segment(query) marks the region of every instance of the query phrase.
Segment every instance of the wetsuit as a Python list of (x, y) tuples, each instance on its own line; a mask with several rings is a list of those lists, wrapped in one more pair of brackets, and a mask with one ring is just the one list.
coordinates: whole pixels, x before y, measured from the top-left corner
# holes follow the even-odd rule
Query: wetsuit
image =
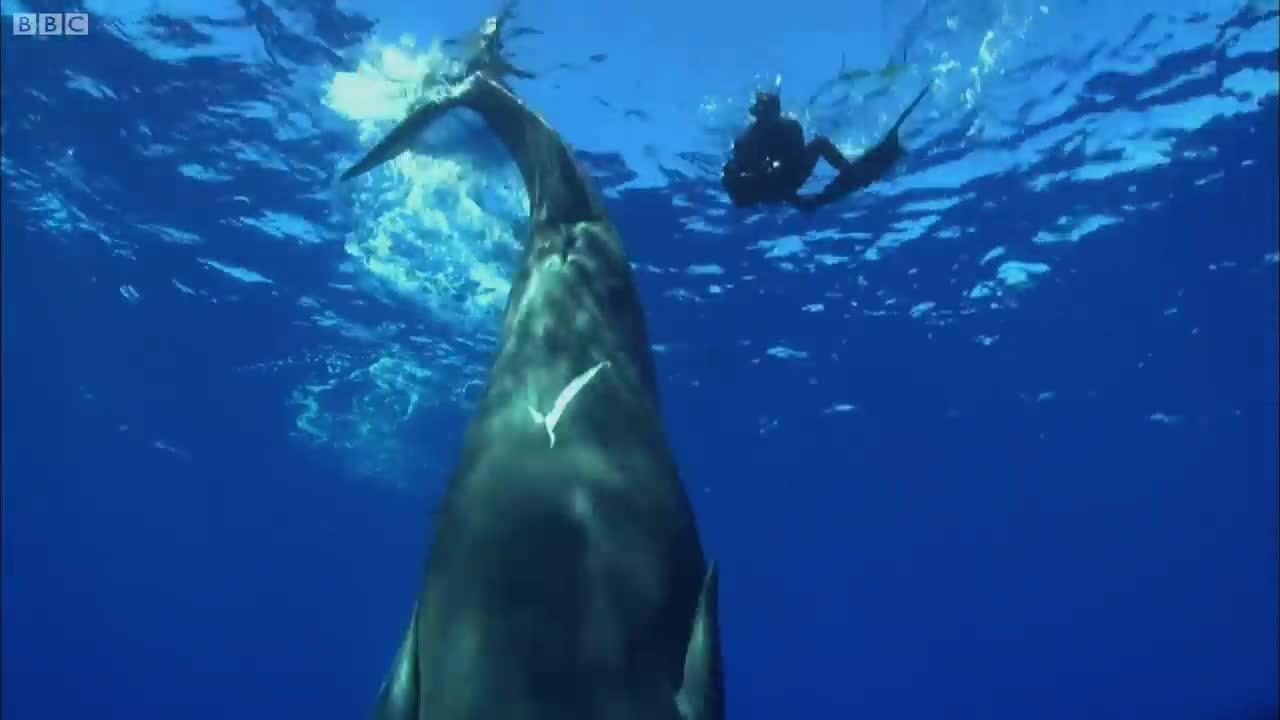
[(849, 163), (830, 140), (820, 136), (806, 144), (800, 123), (792, 118), (780, 116), (756, 121), (734, 142), (732, 156), (723, 168), (722, 183), (736, 207), (747, 207), (762, 203), (795, 202), (798, 191), (815, 169), (819, 158), (823, 158), (838, 171), (848, 168)]

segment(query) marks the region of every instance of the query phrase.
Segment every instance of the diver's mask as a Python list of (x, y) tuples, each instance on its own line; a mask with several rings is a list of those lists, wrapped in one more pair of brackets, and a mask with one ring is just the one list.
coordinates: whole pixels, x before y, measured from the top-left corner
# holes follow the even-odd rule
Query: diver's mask
[(748, 111), (751, 116), (757, 120), (767, 120), (777, 118), (781, 112), (780, 97), (778, 93), (765, 91), (757, 91), (753, 102)]
[(766, 120), (775, 119), (781, 115), (780, 95), (781, 91), (781, 75), (777, 75), (769, 87), (763, 87), (758, 84), (756, 88), (753, 102), (748, 111), (752, 118), (756, 120)]

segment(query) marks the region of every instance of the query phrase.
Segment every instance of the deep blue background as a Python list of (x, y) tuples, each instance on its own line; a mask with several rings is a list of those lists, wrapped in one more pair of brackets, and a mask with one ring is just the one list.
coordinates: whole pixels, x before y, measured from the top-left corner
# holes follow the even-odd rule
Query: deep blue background
[[(1179, 201), (1062, 249), (1052, 281), (1026, 294), (1019, 308), (926, 331), (906, 318), (803, 319), (792, 339), (830, 345), (832, 331), (848, 336), (838, 373), (822, 370), (815, 386), (796, 381), (796, 365), (756, 367), (731, 354), (772, 302), (812, 295), (814, 276), (772, 275), (770, 295), (709, 327), (668, 303), (650, 315), (664, 336), (705, 339), (706, 347), (658, 358), (665, 377), (688, 372), (704, 378), (699, 391), (669, 386), (664, 398), (678, 455), (695, 496), (706, 545), (720, 563), (731, 720), (791, 718), (1275, 718), (1277, 661), (1277, 266), (1260, 260), (1277, 249), (1276, 103), (1264, 111), (1202, 130), (1201, 144), (1218, 146), (1224, 179), (1187, 193), (1193, 175), (1165, 172), (1143, 189), (1153, 199), (1177, 190)], [(431, 498), (346, 478), (329, 458), (291, 442), (285, 397), (299, 378), (234, 371), (311, 346), (321, 334), (292, 324), (288, 308), (120, 301), (115, 284), (95, 277), (171, 274), (160, 252), (129, 268), (101, 247), (33, 235), (6, 199), (3, 216), (3, 714), (5, 718), (363, 718), (418, 589)], [(634, 192), (612, 206), (624, 236), (650, 240), (676, 236), (679, 225), (667, 196)], [(753, 425), (723, 420), (853, 399), (861, 409), (848, 422), (792, 419), (762, 438)], [(1052, 216), (1072, 198), (1054, 193), (1018, 201), (1017, 214)], [(296, 273), (323, 276), (334, 255), (315, 248), (297, 250)], [(159, 431), (193, 459), (155, 450), (147, 443)], [(1144, 419), (1157, 410), (1185, 416), (1173, 426)], [(1227, 272), (1207, 269), (1226, 258), (1250, 262)], [(726, 242), (748, 244), (761, 229), (745, 228)], [(1044, 390), (1058, 397), (1039, 404), (1019, 396)], [(1001, 336), (992, 348), (972, 341), (978, 332)], [(121, 164), (119, 182), (145, 184)]]

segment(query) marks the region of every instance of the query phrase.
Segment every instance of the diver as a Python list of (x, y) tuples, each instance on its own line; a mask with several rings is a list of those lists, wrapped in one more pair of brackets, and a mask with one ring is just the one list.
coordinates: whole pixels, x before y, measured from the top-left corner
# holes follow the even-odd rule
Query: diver
[[(758, 91), (749, 112), (753, 119), (752, 123), (734, 142), (731, 156), (724, 166), (721, 181), (733, 204), (743, 208), (763, 204), (788, 203), (807, 213), (881, 180), (905, 153), (898, 136), (899, 128), (930, 89), (927, 85), (900, 116), (882, 141), (851, 163), (829, 139), (821, 135), (806, 143), (802, 128), (795, 118), (781, 115), (780, 91)], [(800, 195), (799, 190), (814, 171), (821, 157), (837, 171), (837, 176), (817, 194)]]

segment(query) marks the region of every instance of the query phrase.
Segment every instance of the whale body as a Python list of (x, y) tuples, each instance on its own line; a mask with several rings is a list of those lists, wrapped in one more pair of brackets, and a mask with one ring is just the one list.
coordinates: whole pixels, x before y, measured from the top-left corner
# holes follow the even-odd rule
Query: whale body
[(417, 136), (448, 111), (465, 108), (477, 113), (502, 142), (520, 169), (530, 200), (529, 231), (516, 266), (487, 385), (466, 431), (433, 528), (424, 577), (406, 632), (375, 703), (372, 720), (723, 720), (724, 712), (716, 569), (705, 560), (694, 516), (667, 440), (645, 318), (624, 248), (600, 197), (555, 130), (500, 83), (478, 72), (414, 111), (341, 178), (346, 181), (407, 151)]

